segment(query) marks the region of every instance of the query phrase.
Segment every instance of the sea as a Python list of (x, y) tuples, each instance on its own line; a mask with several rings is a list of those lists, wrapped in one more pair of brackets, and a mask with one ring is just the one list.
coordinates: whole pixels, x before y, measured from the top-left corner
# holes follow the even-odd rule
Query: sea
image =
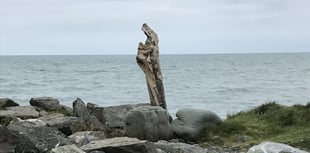
[[(310, 53), (271, 53), (267, 54), (214, 54), (192, 55), (160, 55), (160, 61), (168, 110), (173, 117), (179, 109), (186, 108), (208, 109), (214, 112), (224, 119), (229, 115), (236, 113), (240, 111), (245, 111), (268, 102), (274, 101), (280, 104), (290, 106), (296, 104), (307, 104), (310, 100)], [(85, 103), (90, 102), (102, 106), (111, 106), (125, 104), (149, 103), (148, 91), (144, 74), (136, 63), (135, 55), (70, 55), (62, 56), (0, 56), (0, 98), (10, 98), (22, 105), (29, 105), (29, 100), (34, 97), (53, 97), (58, 99), (60, 103), (72, 107), (72, 102), (77, 98), (81, 98)]]

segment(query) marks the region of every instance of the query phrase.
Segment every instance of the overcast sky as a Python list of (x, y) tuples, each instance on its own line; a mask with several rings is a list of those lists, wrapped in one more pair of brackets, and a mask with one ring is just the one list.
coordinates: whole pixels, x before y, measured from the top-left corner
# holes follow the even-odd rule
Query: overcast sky
[(310, 0), (0, 0), (0, 55), (27, 55), (38, 54), (42, 55), (63, 54), (136, 54), (138, 42), (144, 41), (145, 37), (141, 29), (141, 25), (146, 22), (158, 33), (160, 42), (160, 53), (165, 54), (204, 53), (249, 53), (272, 52), (310, 52)]

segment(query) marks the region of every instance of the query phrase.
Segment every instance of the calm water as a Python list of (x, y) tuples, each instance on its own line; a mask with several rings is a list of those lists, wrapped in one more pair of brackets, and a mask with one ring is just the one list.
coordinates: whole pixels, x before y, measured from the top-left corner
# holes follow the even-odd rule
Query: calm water
[[(300, 104), (305, 104), (310, 101), (310, 53), (302, 54), (245, 54), (223, 55), (164, 55), (160, 57), (167, 101), (169, 112), (174, 115), (178, 109), (187, 107), (208, 109), (212, 110), (218, 114), (223, 118), (228, 114), (248, 109), (269, 101), (276, 101), (281, 104), (287, 105)], [(105, 106), (133, 103), (148, 102), (148, 95), (144, 75), (135, 62), (135, 56), (130, 56), (0, 56), (0, 98), (8, 97), (23, 105), (27, 105), (31, 97), (49, 96), (58, 98), (62, 104), (71, 106), (75, 98), (79, 97), (86, 102), (90, 102)]]

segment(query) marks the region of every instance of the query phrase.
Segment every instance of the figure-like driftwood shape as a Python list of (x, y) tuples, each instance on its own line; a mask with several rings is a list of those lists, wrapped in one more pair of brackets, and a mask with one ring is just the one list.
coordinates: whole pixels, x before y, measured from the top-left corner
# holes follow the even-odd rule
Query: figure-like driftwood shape
[(145, 23), (142, 27), (142, 31), (143, 31), (147, 38), (144, 45), (142, 42), (139, 43), (137, 56), (136, 57), (137, 63), (143, 71), (145, 75), (149, 94), (151, 103), (154, 106), (160, 106), (164, 108), (165, 109), (167, 109), (167, 105), (166, 105), (164, 89), (163, 83), (163, 79), (160, 67), (159, 56), (159, 51), (158, 42), (159, 42), (157, 34)]

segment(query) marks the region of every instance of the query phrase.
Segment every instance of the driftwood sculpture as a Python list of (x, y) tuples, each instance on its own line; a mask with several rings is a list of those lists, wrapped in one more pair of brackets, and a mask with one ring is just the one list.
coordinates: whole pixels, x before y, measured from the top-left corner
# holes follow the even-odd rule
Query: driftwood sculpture
[(167, 109), (167, 105), (166, 105), (164, 89), (163, 83), (163, 79), (160, 67), (159, 56), (159, 51), (158, 42), (159, 42), (157, 34), (145, 23), (142, 27), (142, 31), (143, 31), (147, 38), (144, 45), (141, 41), (138, 47), (138, 52), (136, 58), (137, 63), (144, 73), (145, 74), (148, 90), (151, 103), (151, 105), (156, 106), (160, 106), (164, 108), (165, 109)]

